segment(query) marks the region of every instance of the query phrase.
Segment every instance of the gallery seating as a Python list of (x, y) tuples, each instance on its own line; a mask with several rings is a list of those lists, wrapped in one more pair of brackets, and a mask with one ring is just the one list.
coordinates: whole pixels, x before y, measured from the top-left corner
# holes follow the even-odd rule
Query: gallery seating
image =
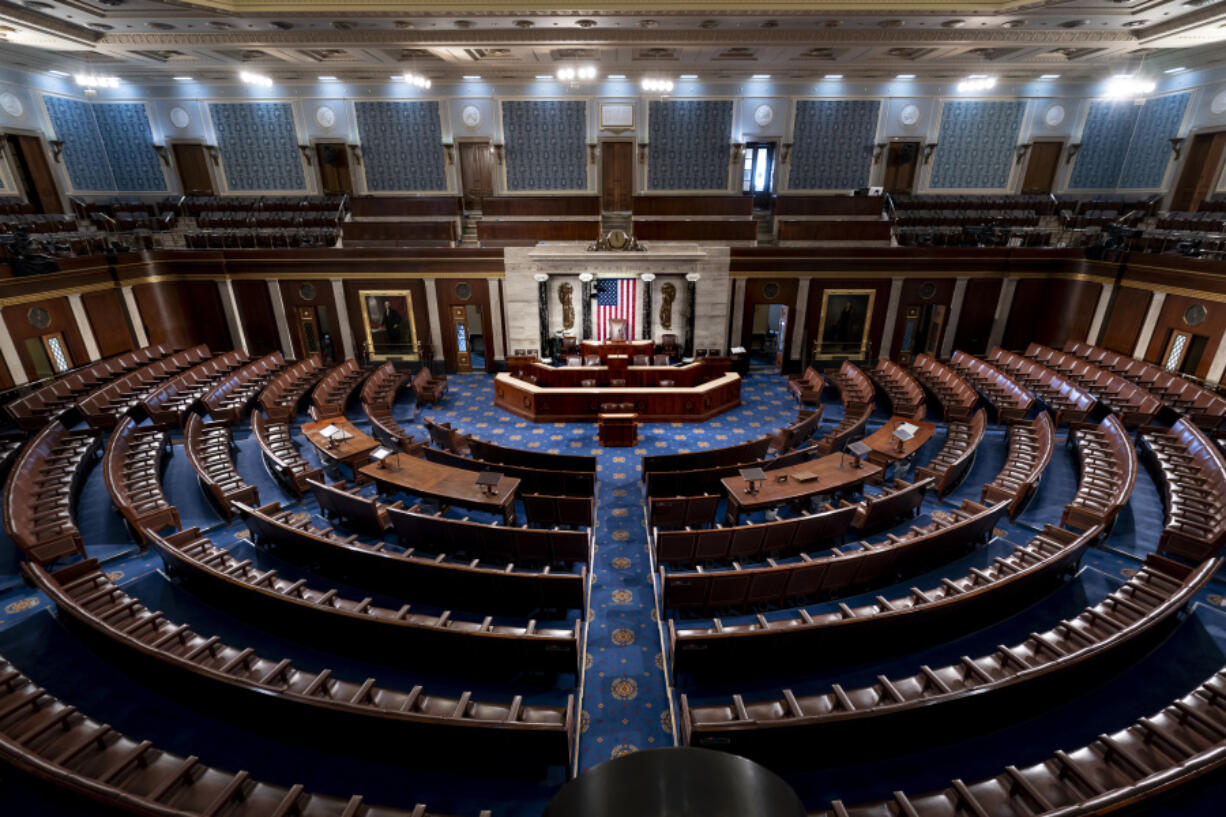
[(312, 392), (311, 414), (314, 419), (324, 419), (343, 415), (347, 404), (353, 393), (371, 371), (362, 367), (352, 358), (332, 368), (316, 385)]
[[(149, 741), (129, 737), (53, 696), (0, 656), (0, 674), (6, 681), (0, 689), (0, 710), (7, 714), (0, 730), (0, 759), (62, 792), (78, 796), (82, 804), (103, 801), (133, 813), (185, 817), (266, 817), (272, 815), (338, 815), (363, 812), (382, 817), (426, 817), (426, 806), (419, 804), (412, 808), (370, 807), (359, 794), (348, 798), (305, 791), (303, 784), (288, 786), (253, 779), (246, 771), (230, 772), (206, 765), (193, 755), (186, 758), (153, 746)], [(482, 811), (478, 817), (490, 817), (491, 811)]]
[(686, 610), (708, 614), (719, 609), (734, 608), (743, 611), (750, 605), (767, 604), (781, 605), (793, 600), (841, 594), (851, 588), (885, 583), (949, 559), (991, 536), (994, 523), (1007, 511), (1004, 505), (983, 506), (965, 499), (961, 506), (922, 528), (914, 527), (902, 535), (887, 534), (886, 541), (878, 543), (861, 542), (852, 549), (835, 549), (815, 558), (802, 551), (798, 560), (781, 564), (768, 560), (767, 566), (743, 568), (734, 561), (732, 569), (704, 571), (699, 565), (694, 572), (678, 573), (661, 568), (662, 605), (665, 610)]
[(701, 562), (729, 562), (735, 560), (760, 561), (764, 558), (790, 556), (827, 543), (832, 546), (841, 544), (860, 506), (840, 500), (838, 507), (825, 504), (821, 510), (786, 519), (730, 526), (715, 525), (708, 528), (687, 527), (674, 529), (652, 528), (652, 546), (656, 565), (685, 565), (693, 568)]
[(272, 421), (286, 422), (292, 419), (297, 413), (299, 405), (326, 371), (319, 354), (316, 354), (297, 362), (281, 372), (263, 389), (258, 399), (259, 406)]
[(932, 488), (939, 496), (943, 496), (959, 484), (969, 470), (986, 431), (986, 411), (978, 410), (967, 420), (950, 420), (947, 426), (945, 439), (941, 450), (924, 465), (916, 468), (915, 480), (927, 477), (933, 480)]
[(450, 559), (446, 552), (433, 551), (419, 556), (412, 546), (402, 551), (380, 544), (367, 544), (357, 540), (357, 535), (342, 536), (329, 529), (317, 528), (294, 510), (283, 510), (276, 501), (260, 508), (237, 505), (257, 544), (273, 544), (274, 552), (291, 560), (320, 565), (331, 575), (355, 579), (373, 591), (411, 598), (420, 603), (449, 608), (470, 605), (490, 614), (525, 615), (539, 609), (583, 609), (586, 571), (582, 566), (578, 572), (554, 572), (548, 566), (530, 571), (504, 563), (487, 565), (475, 558)]
[(211, 356), (207, 345), (202, 344), (154, 361), (123, 376), (98, 389), (93, 390), (76, 404), (78, 410), (88, 424), (95, 428), (112, 428), (120, 417), (124, 415), (162, 383), (206, 360)]
[(944, 364), (924, 354), (920, 354), (911, 363), (911, 372), (938, 400), (942, 408), (946, 421), (965, 420), (974, 412), (978, 399), (978, 394), (962, 375)]
[(1118, 414), (1126, 428), (1136, 428), (1150, 423), (1162, 408), (1162, 403), (1156, 396), (1120, 376), (1073, 355), (1031, 342), (1024, 355), (1058, 372), (1092, 394)]
[(1041, 411), (1034, 420), (1027, 422), (1015, 422), (1008, 429), (1008, 453), (999, 473), (992, 481), (984, 485), (981, 494), (981, 501), (1004, 501), (1010, 503), (1010, 517), (1015, 517), (1038, 486), (1040, 480), (1051, 459), (1055, 444), (1055, 430), (1050, 415)]
[(589, 497), (551, 495), (536, 493), (526, 493), (521, 490), (519, 497), (524, 506), (526, 521), (531, 526), (579, 528), (577, 527), (592, 528), (595, 520), (594, 499)]
[(436, 448), (425, 448), (422, 452), (427, 460), (475, 472), (490, 471), (521, 480), (518, 492), (570, 497), (593, 497), (595, 493), (596, 477), (595, 472), (564, 471), (526, 467), (502, 463), (494, 463)]
[(581, 530), (554, 528), (546, 529), (497, 525), (447, 517), (439, 513), (428, 513), (417, 507), (405, 509), (386, 506), (392, 525), (403, 546), (427, 550), (453, 552), (496, 563), (541, 565), (550, 564), (572, 565), (589, 563), (593, 536), (591, 528)]
[(949, 362), (949, 367), (966, 379), (990, 402), (995, 410), (998, 422), (1009, 423), (1023, 420), (1028, 416), (1035, 399), (1033, 393), (1002, 370), (959, 350), (954, 352)]
[(424, 405), (436, 405), (446, 393), (447, 387), (447, 376), (433, 374), (428, 367), (423, 367), (412, 377), (411, 386), (416, 397), (416, 405), (419, 409)]
[(75, 496), (85, 477), (86, 465), (96, 458), (101, 448), (99, 433), (91, 429), (72, 431), (58, 420), (52, 420), (27, 444), (11, 467), (4, 486), (4, 526), (6, 533), (28, 559), (43, 564), (74, 554), (85, 555), (84, 544), (74, 516)]
[(718, 494), (701, 494), (696, 496), (648, 497), (648, 526), (652, 528), (672, 529), (685, 527), (692, 528), (703, 528), (716, 524), (716, 515), (722, 496)]
[[(276, 726), (296, 725), (306, 733), (314, 730), (309, 721), (322, 718), (325, 723), (345, 724), (374, 740), (438, 741), (440, 746), (463, 747), (467, 754), (494, 748), (526, 753), (520, 756), (545, 765), (569, 762), (574, 702), (572, 695), (560, 706), (532, 704), (472, 701), (470, 691), (455, 699), (426, 694), (419, 685), (408, 691), (375, 686), (373, 677), (362, 683), (334, 676), (331, 670), (312, 671), (295, 668), (289, 659), (277, 660), (257, 655), (251, 647), (241, 648), (196, 633), (187, 625), (179, 625), (121, 590), (92, 558), (49, 573), (27, 562), (23, 567), (28, 578), (53, 599), (60, 614), (97, 639), (110, 654), (131, 660), (152, 661), (182, 684), (195, 684), (215, 699), (260, 702), (262, 718)], [(274, 700), (278, 707), (264, 705)]]
[(147, 531), (158, 531), (167, 526), (179, 527), (178, 508), (170, 504), (163, 492), (161, 481), (161, 468), (163, 460), (172, 454), (168, 432), (152, 426), (138, 426), (134, 418), (126, 417), (117, 424), (108, 439), (103, 461), (105, 483), (113, 503), (123, 516), (137, 540), (143, 543), (147, 541)]
[(233, 371), (249, 361), (246, 352), (235, 350), (208, 359), (166, 381), (142, 397), (140, 403), (146, 415), (157, 425), (164, 428), (181, 427), (186, 416), (213, 386)]
[(710, 625), (667, 621), (672, 670), (677, 673), (770, 676), (837, 661), (841, 666), (883, 655), (893, 655), (970, 633), (990, 621), (998, 621), (1032, 604), (1062, 578), (1074, 574), (1083, 551), (1102, 533), (1101, 527), (1079, 533), (1048, 525), (1027, 543), (960, 578), (943, 578), (922, 589), (913, 586), (907, 594), (888, 599), (882, 596), (854, 607), (843, 603), (828, 612), (810, 613), (801, 606), (783, 618), (758, 616), (754, 623), (726, 624), (716, 617)]
[(1215, 555), (1226, 541), (1226, 512), (1222, 503), (1226, 495), (1226, 459), (1219, 448), (1197, 426), (1181, 418), (1169, 429), (1151, 427), (1143, 429), (1140, 438), (1143, 443), (1141, 450), (1156, 471), (1156, 481), (1161, 488), (1166, 512), (1165, 528), (1159, 543), (1159, 551), (1195, 560), (1209, 558)]
[(1038, 396), (1053, 413), (1056, 424), (1081, 423), (1093, 414), (1097, 406), (1097, 400), (1090, 394), (1078, 386), (1070, 379), (1047, 367), (1016, 354), (997, 347), (987, 355), (986, 360), (1009, 374)]
[(279, 576), (277, 570), (261, 570), (213, 543), (196, 528), (150, 539), (165, 560), (172, 574), (210, 596), (236, 605), (235, 611), (248, 613), (265, 625), (279, 625), (292, 632), (310, 632), (313, 644), (325, 640), (330, 648), (361, 653), (373, 638), (393, 656), (399, 654), (412, 663), (424, 658), (447, 667), (510, 666), (515, 668), (570, 672), (578, 670), (580, 623), (577, 619), (571, 629), (537, 627), (533, 620), (520, 624), (493, 623), (491, 616), (481, 620), (467, 620), (446, 609), (438, 613), (413, 612), (410, 603), (396, 608), (380, 606), (368, 596), (359, 600), (346, 597), (335, 589), (322, 590), (309, 586), (305, 580), (293, 580)]
[(872, 368), (865, 371), (869, 378), (889, 399), (892, 409), (892, 414), (919, 420), (925, 417), (925, 396), (919, 382), (905, 369), (887, 358), (880, 358)]
[(150, 346), (105, 359), (74, 370), (6, 404), (4, 409), (22, 430), (39, 431), (51, 420), (93, 391), (143, 366), (173, 354), (175, 350), (171, 346), (162, 344)]
[(380, 440), (402, 450), (408, 443), (412, 442), (412, 437), (398, 424), (393, 415), (393, 407), (398, 393), (406, 384), (409, 378), (408, 370), (398, 370), (389, 360), (377, 369), (366, 379), (361, 391), (361, 402), (365, 414), (371, 422), (374, 435)]
[(533, 246), (541, 242), (553, 241), (579, 242), (596, 240), (600, 237), (601, 221), (599, 216), (580, 217), (572, 216), (540, 217), (536, 218), (518, 217), (502, 217), (492, 218), (485, 214), (477, 224), (477, 235), (480, 246), (486, 248)]
[(266, 385), (286, 367), (286, 363), (280, 351), (275, 351), (243, 366), (219, 381), (203, 396), (202, 401), (212, 420), (238, 421), (244, 417)]
[(1184, 609), (1222, 563), (1211, 559), (1193, 569), (1152, 554), (1127, 583), (1073, 619), (1066, 620), (1044, 633), (1033, 633), (1017, 645), (997, 647), (993, 652), (934, 669), (923, 664), (912, 676), (889, 678), (883, 674), (869, 686), (845, 689), (836, 682), (828, 693), (795, 695), (785, 688), (781, 698), (746, 702), (737, 694), (730, 701), (691, 707), (685, 693), (680, 697), (682, 744), (721, 749), (757, 759), (794, 758), (803, 747), (807, 763), (834, 756), (842, 762), (855, 762), (858, 754), (875, 751), (879, 741), (888, 739), (899, 722), (913, 728), (942, 728), (950, 738), (967, 731), (989, 729), (1038, 710), (1047, 700), (1041, 692), (1064, 677), (1066, 684), (1144, 655), (1177, 624)]
[(200, 414), (191, 413), (188, 418), (184, 433), (184, 443), (186, 454), (203, 488), (213, 501), (215, 507), (229, 520), (233, 517), (232, 501), (239, 501), (253, 505), (260, 504), (257, 487), (247, 484), (238, 472), (233, 456), (234, 450), (229, 423), (220, 421), (206, 422)]
[(260, 411), (253, 411), (251, 415), (251, 428), (259, 446), (265, 463), (273, 475), (288, 491), (301, 498), (307, 489), (307, 481), (311, 479), (322, 480), (322, 470), (314, 467), (301, 455), (293, 441), (289, 424), (266, 419)]
[(913, 484), (897, 479), (891, 484), (882, 483), (878, 487), (881, 493), (873, 494), (866, 494), (852, 522), (852, 526), (861, 534), (873, 532), (893, 526), (902, 520), (918, 515), (926, 493), (932, 486), (932, 478), (917, 478)]
[(1127, 504), (1135, 484), (1138, 463), (1136, 451), (1131, 437), (1118, 418), (1111, 414), (1096, 427), (1084, 425), (1071, 428), (1071, 436), (1076, 442), (1076, 450), (1080, 460), (1081, 476), (1076, 495), (1065, 508), (1061, 520), (1062, 525), (1084, 530), (1094, 526), (1110, 527), (1117, 513)]

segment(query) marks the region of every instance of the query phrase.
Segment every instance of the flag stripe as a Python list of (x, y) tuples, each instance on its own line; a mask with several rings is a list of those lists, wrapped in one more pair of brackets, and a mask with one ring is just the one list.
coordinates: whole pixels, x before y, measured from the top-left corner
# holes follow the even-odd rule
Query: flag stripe
[(626, 340), (633, 340), (636, 336), (636, 310), (637, 278), (608, 280), (606, 285), (614, 288), (613, 292), (600, 292), (597, 297), (595, 334), (597, 340), (606, 340), (611, 334), (611, 319), (623, 319), (626, 324)]

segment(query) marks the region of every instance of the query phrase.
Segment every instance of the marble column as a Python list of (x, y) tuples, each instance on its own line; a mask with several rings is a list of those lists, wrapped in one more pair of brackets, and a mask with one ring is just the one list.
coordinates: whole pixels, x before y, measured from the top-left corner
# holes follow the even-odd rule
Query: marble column
[(1096, 344), (1101, 332), (1114, 289), (1114, 284), (1107, 283), (1102, 285), (1094, 316), (1086, 337), (1085, 342), (1093, 345)]
[(1224, 373), (1226, 373), (1226, 334), (1224, 334), (1220, 340), (1206, 376), (1206, 381), (1212, 385), (1220, 384)]
[(295, 357), (293, 342), (291, 338), (285, 306), (279, 282), (275, 280), (266, 280), (283, 355), (287, 359)]
[(491, 313), (488, 317), (489, 328), (487, 334), (489, 340), (486, 347), (492, 349), (493, 360), (504, 360), (506, 353), (503, 347), (503, 323), (501, 289), (501, 281), (497, 279), (490, 279), (488, 288)]
[(1154, 292), (1147, 313), (1140, 330), (1137, 343), (1132, 355), (1139, 360), (1144, 360), (1166, 298), (1166, 292)]
[(71, 294), (67, 296), (74, 319), (85, 346), (90, 361), (98, 360), (101, 356), (99, 349), (80, 294)]
[(653, 339), (652, 324), (652, 311), (653, 307), (652, 296), (652, 284), (656, 276), (652, 273), (645, 273), (640, 276), (642, 283), (643, 295), (642, 324), (640, 335), (641, 339), (648, 340)]
[(346, 299), (342, 282), (334, 278), (331, 283), (336, 310), (338, 331), (341, 335), (343, 355), (346, 360), (354, 358), (354, 346)]
[(435, 283), (433, 279), (426, 279), (424, 283), (426, 296), (427, 314), (430, 325), (430, 333), (433, 361), (439, 361), (441, 367), (445, 367), (445, 356), (443, 342), (443, 325)]
[(15, 386), (30, 382), (10, 333), (0, 315), (0, 356), (4, 360)]
[[(894, 278), (891, 283), (885, 316), (885, 321), (879, 347), (877, 353), (877, 357), (887, 357), (890, 353), (897, 316), (903, 282), (903, 278)], [(868, 316), (871, 323), (872, 316)], [(871, 349), (868, 356), (872, 356)]]
[(742, 345), (743, 325), (745, 293), (747, 288), (746, 279), (740, 278), (734, 280), (732, 299), (732, 323), (730, 331), (728, 344), (729, 348), (737, 347)]
[(546, 357), (552, 357), (549, 344), (548, 315), (548, 274), (538, 273), (533, 276), (538, 285), (538, 300), (539, 336), (542, 360)]
[(223, 308), (224, 315), (232, 342), (235, 348), (239, 348), (246, 352), (248, 348), (243, 327), (231, 281), (227, 280), (216, 281)]
[(700, 278), (699, 273), (690, 273), (686, 275), (687, 287), (686, 312), (686, 329), (682, 358), (690, 358), (694, 356), (695, 345), (694, 341), (695, 329), (696, 295), (697, 283)]
[(987, 346), (989, 350), (1000, 345), (1007, 324), (1018, 279), (1014, 278), (1004, 278), (994, 314), (994, 320), (990, 332)]
[(581, 327), (582, 333), (579, 340), (592, 339), (592, 311), (591, 306), (593, 273), (584, 272), (579, 275), (581, 286)]
[(810, 278), (799, 278), (795, 308), (791, 317), (792, 325), (792, 336), (790, 356), (790, 360), (800, 360), (804, 352), (803, 346), (804, 342), (804, 330), (807, 317), (807, 309), (810, 284)]
[(949, 358), (953, 353), (957, 331), (964, 302), (969, 279), (964, 277), (956, 278), (954, 291), (952, 295), (949, 318), (946, 325), (940, 351), (941, 358)]
[(121, 286), (122, 300), (139, 349), (149, 345), (148, 337), (131, 286)]

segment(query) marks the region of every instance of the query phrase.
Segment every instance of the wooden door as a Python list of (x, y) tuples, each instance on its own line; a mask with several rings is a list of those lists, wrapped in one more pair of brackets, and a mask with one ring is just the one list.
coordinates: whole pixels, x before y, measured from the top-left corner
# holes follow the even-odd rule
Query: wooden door
[(204, 146), (200, 144), (171, 144), (176, 167), (178, 171), (182, 190), (185, 195), (214, 195), (215, 191), (209, 168), (209, 161)]
[(1036, 142), (1031, 147), (1021, 192), (1025, 194), (1036, 194), (1051, 193), (1055, 177), (1063, 150), (1063, 142)]
[(769, 208), (772, 200), (775, 145), (770, 142), (748, 143), (745, 148), (745, 157), (743, 165), (743, 193), (753, 195), (755, 208), (764, 209)]
[(463, 373), (472, 371), (471, 345), (469, 336), (467, 315), (465, 305), (453, 305), (450, 309), (451, 325), (451, 335), (455, 342), (456, 354), (456, 371)]
[(630, 211), (632, 207), (633, 185), (633, 143), (608, 141), (601, 144), (602, 167), (601, 171), (602, 187), (602, 209), (606, 211)]
[(465, 210), (480, 210), (483, 198), (493, 194), (493, 169), (491, 148), (489, 142), (461, 142), (459, 146), (461, 175)]
[(7, 138), (12, 148), (16, 166), (28, 200), (40, 213), (63, 213), (64, 209), (53, 173), (47, 161), (41, 140), (37, 137), (13, 134)]
[(920, 143), (916, 141), (892, 142), (887, 149), (885, 172), (883, 183), (884, 191), (888, 193), (909, 193), (913, 189), (920, 150)]
[(782, 371), (785, 364), (785, 352), (787, 345), (786, 341), (789, 321), (789, 311), (787, 306), (782, 306), (781, 311), (777, 339), (777, 351), (775, 364), (778, 371)]
[(1200, 134), (1194, 137), (1191, 146), (1187, 148), (1188, 154), (1171, 200), (1170, 211), (1194, 211), (1204, 199), (1209, 196), (1221, 168), (1223, 154), (1226, 149), (1226, 131), (1208, 134)]
[(321, 352), (320, 336), (318, 323), (314, 307), (300, 306), (294, 309), (295, 325), (295, 331), (300, 360)]
[(353, 190), (348, 159), (348, 150), (346, 144), (332, 143), (317, 143), (316, 152), (322, 192), (326, 194), (352, 194)]

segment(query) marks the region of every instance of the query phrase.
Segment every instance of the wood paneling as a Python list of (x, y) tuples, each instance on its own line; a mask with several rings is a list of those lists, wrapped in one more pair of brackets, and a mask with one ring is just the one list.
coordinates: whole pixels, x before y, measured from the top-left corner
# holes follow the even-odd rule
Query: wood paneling
[(637, 239), (664, 241), (705, 241), (709, 242), (740, 241), (757, 242), (758, 224), (755, 220), (738, 218), (732, 219), (674, 220), (661, 219), (657, 220), (636, 218), (633, 222), (633, 234)]
[(171, 145), (182, 188), (185, 195), (214, 195), (214, 188), (210, 173), (209, 162), (204, 146), (200, 144), (179, 143)]
[(1101, 290), (1101, 285), (1093, 282), (1062, 279), (1022, 279), (1018, 283), (1008, 321), (1001, 345), (1008, 349), (1023, 349), (1033, 341), (1060, 349), (1070, 339), (1085, 340)]
[(825, 291), (841, 289), (875, 290), (873, 301), (873, 312), (869, 320), (869, 357), (877, 357), (880, 353), (879, 346), (885, 323), (885, 315), (888, 305), (891, 286), (891, 280), (887, 278), (866, 278), (835, 281), (817, 279), (811, 280), (805, 325), (805, 338), (806, 348), (802, 353), (802, 361), (811, 355), (813, 342), (819, 336), (822, 305)]
[(483, 203), (482, 212), (484, 218), (494, 217), (579, 216), (599, 216), (601, 212), (601, 196), (582, 194), (561, 194), (557, 195), (511, 195), (487, 197)]
[(921, 150), (920, 142), (916, 141), (891, 142), (886, 150), (883, 186), (885, 193), (910, 193), (913, 188)]
[(963, 350), (971, 354), (981, 354), (987, 351), (987, 344), (993, 323), (1002, 285), (1001, 278), (974, 278), (968, 281), (956, 332), (954, 348)]
[(880, 216), (883, 211), (884, 196), (814, 195), (781, 195), (775, 198), (775, 216), (818, 215), (835, 215)]
[(232, 281), (233, 290), (249, 351), (254, 356), (261, 356), (282, 348), (271, 298), (266, 281), (260, 280)]
[(1192, 211), (1197, 209), (1200, 203), (1212, 193), (1214, 183), (1218, 178), (1221, 168), (1223, 155), (1226, 150), (1226, 131), (1221, 132), (1197, 134), (1187, 149), (1188, 153), (1173, 195), (1170, 207), (1171, 211)]
[[(891, 339), (891, 347), (887, 352), (883, 350), (891, 359), (898, 360), (901, 354), (906, 316), (908, 307), (946, 306), (945, 322), (941, 328), (942, 336), (948, 329), (948, 308), (951, 303), (956, 281), (951, 278), (906, 278), (902, 285), (894, 330)], [(917, 331), (916, 343), (910, 351), (913, 356), (924, 350), (920, 343)], [(923, 297), (926, 283), (932, 286), (932, 295), (927, 298)], [(941, 338), (936, 338), (935, 347), (939, 349)]]
[(753, 197), (748, 195), (638, 195), (633, 197), (633, 212), (635, 216), (753, 216)]
[(82, 297), (82, 302), (102, 358), (109, 357), (134, 349), (136, 345), (131, 332), (122, 302), (122, 296), (118, 290), (85, 293)]
[(64, 212), (64, 208), (53, 173), (48, 163), (41, 139), (39, 137), (14, 134), (8, 137), (10, 145), (14, 148), (14, 159), (26, 193), (27, 199), (40, 213), (57, 213)]
[(603, 141), (600, 146), (601, 158), (602, 208), (608, 211), (629, 211), (632, 206), (634, 167), (634, 146), (632, 142), (622, 141)]
[(352, 194), (353, 188), (349, 164), (349, 152), (345, 143), (324, 142), (315, 144), (318, 164), (321, 189), (325, 194)]
[(1148, 291), (1129, 287), (1119, 287), (1116, 291), (1107, 316), (1103, 333), (1099, 345), (1119, 353), (1131, 355), (1134, 350), (1152, 298), (1152, 293)]
[(861, 242), (868, 241), (889, 242), (891, 238), (892, 222), (880, 220), (844, 220), (778, 219), (778, 241), (850, 241)]
[(453, 196), (360, 196), (351, 199), (351, 214), (354, 219), (377, 217), (443, 216), (458, 216), (462, 213), (461, 198)]
[[(788, 324), (785, 328), (782, 339), (785, 367), (790, 355), (792, 325), (797, 315), (797, 304), (798, 280), (794, 278), (774, 278), (752, 279), (746, 282), (741, 345), (749, 348), (754, 321), (754, 307), (760, 304), (781, 304), (788, 308)], [(770, 283), (778, 286), (777, 295), (769, 298), (765, 290)]]
[[(439, 313), (443, 320), (442, 332), (445, 367), (448, 372), (456, 371), (458, 355), (455, 333), (449, 317), (454, 306), (478, 305), (481, 309), (482, 333), (485, 350), (485, 371), (495, 371), (492, 339), (490, 335), (491, 327), (488, 283), (486, 279), (475, 278), (473, 279), (436, 279), (434, 283), (439, 306)], [(455, 289), (465, 283), (471, 289), (471, 296), (466, 300), (459, 297)]]
[(351, 221), (341, 224), (344, 241), (347, 246), (435, 246), (450, 247), (457, 240), (455, 221), (415, 221), (398, 220), (394, 221)]
[(197, 343), (206, 343), (215, 354), (233, 349), (216, 282), (210, 280), (165, 282), (134, 285), (133, 292), (150, 344), (164, 343), (185, 349)]
[(0, 361), (0, 391), (7, 390), (14, 386), (14, 382), (6, 364), (1, 358)]
[[(10, 334), (27, 377), (32, 380), (38, 377), (33, 359), (26, 347), (26, 341), (31, 338), (37, 338), (56, 333), (62, 333), (74, 367), (90, 362), (69, 303), (66, 297), (55, 297), (40, 301), (9, 306), (3, 309), (4, 323)], [(39, 307), (47, 311), (50, 323), (43, 329), (33, 326), (28, 317), (30, 310)]]
[(484, 198), (493, 195), (493, 156), (490, 143), (483, 142), (462, 142), (458, 144), (464, 208), (468, 210), (482, 210)]
[[(344, 347), (339, 332), (337, 318), (338, 312), (330, 282), (317, 280), (311, 281), (314, 291), (314, 297), (309, 299), (304, 297), (302, 291), (302, 281), (288, 280), (279, 281), (286, 312), (286, 316), (294, 349), (295, 357), (301, 359), (308, 354), (301, 346), (296, 311), (300, 307), (327, 307), (327, 319), (326, 326), (317, 310), (316, 318), (321, 339), (325, 331), (329, 334), (331, 343), (329, 348), (325, 348), (321, 341), (321, 350), (325, 355), (330, 354), (333, 361), (338, 363), (344, 360)], [(361, 345), (355, 342), (354, 346), (355, 352)], [(382, 288), (395, 289), (391, 286)]]
[(1063, 142), (1035, 142), (1029, 152), (1026, 170), (1022, 185), (1022, 192), (1027, 194), (1038, 193), (1051, 193), (1056, 173), (1063, 153)]
[[(1160, 362), (1172, 330), (1180, 330), (1207, 338), (1203, 352), (1193, 372), (1197, 377), (1204, 378), (1207, 374), (1215, 352), (1226, 328), (1226, 304), (1215, 303), (1175, 294), (1168, 294), (1164, 301), (1144, 359), (1156, 363)], [(1188, 308), (1197, 304), (1205, 308), (1207, 315), (1204, 322), (1196, 326), (1190, 326), (1183, 319)]]
[(479, 242), (485, 247), (530, 246), (542, 241), (591, 241), (600, 237), (601, 222), (598, 216), (589, 220), (513, 220), (503, 221), (484, 219), (477, 224)]

